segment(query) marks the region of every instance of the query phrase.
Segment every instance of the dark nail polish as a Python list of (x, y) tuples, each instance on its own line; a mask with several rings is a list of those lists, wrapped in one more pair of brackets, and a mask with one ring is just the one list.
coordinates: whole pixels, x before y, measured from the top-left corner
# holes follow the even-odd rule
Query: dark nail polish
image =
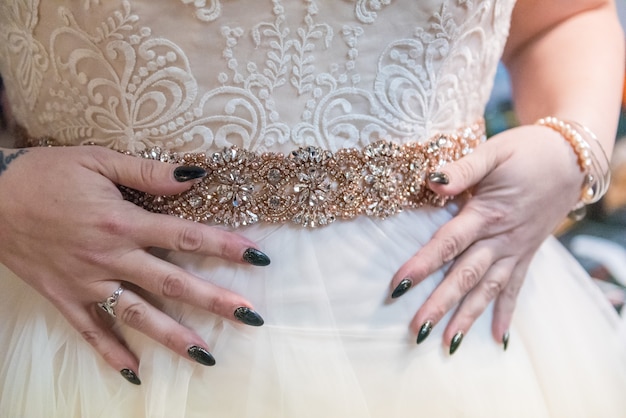
[(121, 375), (129, 382), (136, 385), (141, 385), (141, 382), (137, 375), (130, 369), (125, 368), (120, 371)]
[(406, 278), (401, 281), (393, 291), (391, 295), (391, 298), (397, 298), (401, 296), (412, 287), (412, 282), (410, 279)]
[(436, 183), (445, 185), (449, 184), (449, 180), (448, 176), (444, 173), (440, 172), (433, 172), (429, 174), (429, 181)]
[(266, 266), (270, 264), (270, 260), (268, 256), (264, 253), (256, 249), (252, 248), (248, 248), (243, 254), (243, 260), (255, 266)]
[(454, 336), (451, 341), (449, 353), (451, 356), (457, 350), (460, 345), (462, 341), (464, 336), (462, 332), (458, 331)]
[(506, 331), (503, 336), (502, 339), (502, 340), (504, 351), (506, 351), (508, 347), (509, 339), (510, 335), (509, 331)]
[(176, 181), (180, 182), (184, 182), (205, 177), (208, 173), (203, 168), (195, 166), (178, 166), (174, 171), (174, 177)]
[(212, 366), (216, 363), (214, 358), (208, 351), (201, 347), (197, 346), (192, 346), (187, 350), (190, 357), (197, 362), (203, 365)]
[(245, 307), (239, 307), (234, 311), (234, 315), (238, 320), (247, 325), (254, 326), (263, 326), (264, 322), (263, 318), (257, 313), (253, 310), (249, 308)]
[(432, 322), (430, 321), (426, 321), (421, 327), (418, 333), (417, 338), (417, 344), (421, 343), (428, 337), (432, 330), (433, 326)]

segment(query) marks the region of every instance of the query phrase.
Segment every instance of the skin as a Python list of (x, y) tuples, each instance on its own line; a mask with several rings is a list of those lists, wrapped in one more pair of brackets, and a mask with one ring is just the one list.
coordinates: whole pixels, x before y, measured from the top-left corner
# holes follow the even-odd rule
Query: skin
[[(33, 148), (24, 153), (0, 149), (11, 161), (0, 174), (0, 193), (13, 196), (0, 202), (0, 236), (9, 238), (0, 240), (0, 261), (51, 301), (65, 317), (113, 368), (137, 371), (138, 360), (111, 330), (112, 320), (93, 302), (104, 300), (124, 281), (125, 290), (115, 310), (118, 319), (187, 358), (189, 347), (198, 346), (209, 350), (208, 346), (195, 332), (173, 320), (144, 299), (138, 289), (194, 305), (232, 320), (234, 311), (239, 307), (254, 308), (245, 298), (200, 279), (177, 267), (150, 254), (148, 249), (152, 247), (195, 253), (222, 258), (235, 263), (245, 263), (241, 257), (247, 248), (257, 248), (256, 244), (236, 234), (166, 215), (153, 214), (123, 200), (116, 183), (155, 194), (176, 194), (188, 189), (194, 182), (178, 183), (173, 176), (174, 166), (127, 156), (101, 147), (70, 147), (66, 148)], [(38, 178), (32, 174), (46, 172), (45, 178), (28, 182), (23, 179)]]
[[(111, 330), (111, 319), (94, 304), (108, 296), (124, 281), (127, 288), (116, 309), (119, 319), (183, 356), (192, 345), (210, 349), (196, 333), (168, 317), (141, 296), (145, 291), (186, 302), (233, 320), (233, 311), (240, 306), (253, 308), (245, 298), (204, 281), (175, 266), (151, 255), (147, 249), (154, 247), (220, 257), (241, 264), (243, 251), (257, 244), (233, 233), (164, 215), (151, 214), (123, 200), (115, 184), (120, 184), (155, 194), (174, 194), (186, 190), (192, 184), (175, 182), (172, 165), (129, 157), (99, 147), (36, 148), (17, 156), (14, 150), (0, 149), (5, 157), (13, 156), (0, 173), (0, 195), (12, 195), (12, 199), (0, 199), (0, 245), (0, 261), (55, 304), (62, 314), (115, 370), (138, 370), (138, 359)], [(427, 319), (437, 326), (446, 326), (443, 343), (447, 346), (458, 331), (466, 332), (494, 298), (493, 338), (500, 342), (511, 321), (517, 295), (529, 263), (537, 248), (578, 200), (582, 178), (570, 145), (549, 128), (526, 125), (495, 136), (470, 156), (443, 169), (450, 179), (449, 185), (430, 184), (434, 191), (451, 196), (473, 187), (473, 194), (457, 217), (442, 227), (431, 241), (402, 266), (392, 280), (391, 290), (404, 278), (410, 277), (415, 285), (448, 262), (454, 260), (445, 279), (416, 314), (410, 326), (416, 334)], [(525, 125), (548, 114), (578, 121), (596, 132), (609, 152), (616, 122), (623, 63), (623, 40), (611, 1), (558, 0), (547, 6), (537, 0), (520, 0), (515, 13), (510, 40), (504, 58), (512, 73), (517, 109)], [(445, 313), (455, 308), (455, 313), (448, 324), (438, 324)], [(45, 178), (32, 174), (46, 172)]]
[(624, 70), (624, 37), (612, 1), (582, 0), (519, 0), (514, 11), (510, 36), (503, 58), (511, 74), (516, 110), (522, 126), (495, 136), (469, 156), (441, 169), (450, 179), (448, 186), (430, 182), (431, 189), (444, 195), (456, 195), (471, 187), (472, 195), (455, 218), (441, 228), (426, 245), (401, 267), (392, 280), (392, 290), (405, 278), (411, 278), (414, 286), (449, 261), (453, 261), (443, 281), (416, 313), (410, 327), (416, 334), (427, 320), (436, 326), (447, 312), (454, 310), (453, 316), (445, 326), (443, 344), (447, 347), (457, 332), (467, 333), (478, 316), (494, 301), (493, 338), (500, 343), (510, 326), (517, 296), (532, 257), (544, 239), (556, 228), (579, 199), (583, 175), (577, 165), (576, 156), (568, 142), (552, 129), (533, 125), (536, 120), (549, 115), (581, 123), (595, 132), (608, 156), (612, 150), (618, 118)]

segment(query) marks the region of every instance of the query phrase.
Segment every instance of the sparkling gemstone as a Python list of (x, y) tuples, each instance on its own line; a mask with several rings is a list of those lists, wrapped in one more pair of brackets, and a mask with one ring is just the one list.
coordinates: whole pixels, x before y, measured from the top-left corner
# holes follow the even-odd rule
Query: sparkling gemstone
[(276, 196), (271, 196), (268, 200), (268, 204), (271, 208), (276, 210), (276, 209), (280, 208), (281, 204), (282, 201), (280, 197)]
[(248, 224), (250, 224), (255, 223), (259, 221), (259, 219), (258, 215), (250, 211), (246, 211), (246, 213), (248, 216)]
[(191, 207), (195, 209), (199, 208), (202, 204), (203, 200), (202, 197), (195, 195), (193, 195), (188, 198), (188, 202)]
[(161, 150), (159, 147), (155, 147), (151, 149), (150, 148), (149, 154), (150, 158), (154, 160), (159, 160), (160, 154), (161, 154)]
[(273, 168), (268, 171), (268, 173), (267, 177), (270, 184), (275, 185), (281, 181), (282, 177), (280, 170), (276, 168)]
[(233, 148), (225, 148), (222, 152), (222, 157), (225, 162), (229, 162), (235, 158), (236, 154), (236, 150)]
[(214, 153), (211, 158), (213, 162), (217, 164), (221, 164), (223, 161), (222, 155), (219, 153)]

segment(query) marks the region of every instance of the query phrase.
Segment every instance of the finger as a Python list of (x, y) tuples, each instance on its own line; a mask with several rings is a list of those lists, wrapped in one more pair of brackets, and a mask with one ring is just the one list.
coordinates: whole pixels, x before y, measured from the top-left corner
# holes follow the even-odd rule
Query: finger
[(452, 196), (457, 195), (477, 184), (489, 173), (496, 168), (501, 159), (501, 152), (492, 139), (478, 146), (473, 152), (454, 162), (446, 164), (440, 171), (429, 174), (429, 187), (438, 194), (446, 196)]
[(500, 294), (497, 297), (494, 304), (494, 312), (492, 324), (492, 334), (495, 340), (502, 343), (504, 351), (508, 346), (510, 336), (509, 331), (516, 305), (518, 295), (526, 275), (531, 258), (530, 256), (526, 256), (523, 260), (516, 265), (511, 274), (511, 278)]
[(270, 258), (258, 249), (258, 245), (250, 240), (240, 235), (217, 228), (210, 227), (206, 225), (163, 214), (151, 214), (139, 209), (136, 216), (133, 216), (131, 220), (122, 220), (128, 227), (137, 244), (142, 247), (154, 247), (171, 250), (196, 253), (211, 256), (215, 256), (232, 262), (247, 263), (257, 266), (266, 266), (270, 264)]
[(230, 320), (237, 320), (247, 325), (259, 326), (264, 323), (262, 317), (254, 311), (251, 303), (240, 295), (194, 276), (183, 269), (168, 262), (141, 251), (136, 251), (132, 257), (128, 255), (119, 260), (121, 271), (126, 272), (125, 280), (153, 294), (179, 301), (201, 308)]
[(215, 360), (211, 354), (202, 338), (150, 304), (144, 299), (130, 289), (125, 288), (119, 299), (115, 308), (116, 318), (129, 326), (146, 335), (166, 347), (184, 357), (195, 361), (206, 366), (211, 366), (215, 364)]
[(141, 381), (138, 375), (138, 360), (124, 344), (120, 341), (118, 337), (98, 314), (95, 310), (99, 309), (95, 304), (90, 307), (91, 311), (90, 314), (76, 316), (76, 312), (84, 312), (84, 307), (75, 306), (70, 308), (69, 311), (62, 312), (68, 320), (81, 335), (100, 355), (110, 366), (116, 370), (129, 382), (136, 385), (140, 385)]
[(449, 311), (459, 304), (462, 299), (477, 285), (492, 265), (494, 261), (494, 256), (492, 248), (487, 241), (479, 244), (475, 244), (462, 255), (454, 264), (446, 276), (419, 309), (410, 326), (419, 337), (422, 333), (422, 329), (427, 322), (431, 327), (436, 325)]
[(392, 298), (396, 298), (402, 295), (410, 288), (423, 280), (431, 274), (440, 269), (447, 263), (456, 258), (472, 244), (486, 235), (487, 230), (484, 226), (485, 218), (468, 205), (454, 218), (442, 226), (424, 246), (397, 271), (391, 281), (392, 293)]
[[(511, 257), (499, 260), (490, 267), (483, 277), (478, 283), (463, 299), (447, 325), (443, 335), (443, 339), (452, 349), (452, 343), (458, 334), (466, 335), (476, 320), (493, 300), (497, 298), (508, 283), (515, 267), (515, 261)], [(504, 334), (500, 334), (501, 339)]]
[(100, 173), (116, 184), (125, 186), (152, 194), (159, 195), (168, 195), (180, 193), (189, 189), (195, 180), (202, 179), (207, 173), (202, 167), (177, 165), (127, 155), (100, 147), (90, 147), (90, 158), (85, 163), (88, 167)]

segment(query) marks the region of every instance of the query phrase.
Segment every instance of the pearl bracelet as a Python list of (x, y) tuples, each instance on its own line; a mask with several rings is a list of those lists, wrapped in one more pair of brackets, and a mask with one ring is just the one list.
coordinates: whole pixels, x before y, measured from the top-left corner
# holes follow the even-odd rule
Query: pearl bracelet
[(611, 174), (609, 160), (595, 134), (588, 128), (576, 122), (564, 121), (554, 117), (546, 117), (539, 120), (534, 124), (551, 128), (560, 134), (569, 143), (576, 154), (579, 167), (584, 176), (580, 200), (568, 215), (575, 220), (581, 220), (585, 214), (585, 206), (598, 201), (602, 198), (608, 189)]

